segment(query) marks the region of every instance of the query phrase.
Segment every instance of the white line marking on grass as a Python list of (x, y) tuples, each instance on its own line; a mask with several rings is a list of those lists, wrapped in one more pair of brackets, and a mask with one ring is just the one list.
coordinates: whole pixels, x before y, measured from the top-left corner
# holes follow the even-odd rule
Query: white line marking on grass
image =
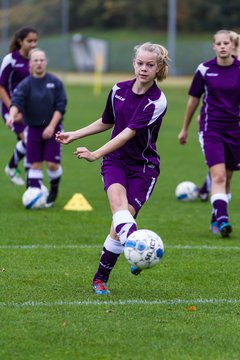
[(0, 302), (0, 308), (9, 307), (19, 308), (24, 307), (45, 307), (68, 306), (84, 306), (91, 305), (95, 306), (96, 305), (100, 306), (105, 305), (166, 305), (168, 306), (173, 305), (177, 305), (210, 304), (218, 305), (225, 304), (240, 304), (240, 299), (219, 299), (215, 298), (211, 299), (203, 299), (184, 299), (162, 300), (130, 300), (115, 300), (117, 301), (109, 300), (102, 300), (104, 301), (96, 300), (74, 301), (61, 301), (49, 302), (29, 301), (21, 303), (11, 302), (7, 303), (3, 302)]
[(94, 248), (98, 248), (103, 246), (101, 245), (59, 245), (47, 244), (43, 245), (37, 244), (33, 244), (35, 245), (0, 245), (0, 249), (51, 249), (79, 249)]
[(239, 251), (240, 249), (240, 247), (238, 246), (223, 246), (199, 245), (168, 245), (170, 246), (166, 246), (166, 248), (174, 249), (178, 249), (182, 250), (187, 249), (193, 250), (191, 249), (202, 250), (235, 250)]
[[(100, 248), (103, 246), (101, 245), (93, 244), (87, 245), (81, 244), (63, 245), (65, 244), (60, 245), (48, 244), (43, 245), (39, 244), (34, 244), (32, 245), (0, 245), (0, 249), (50, 249), (48, 250), (55, 249), (83, 249)], [(238, 246), (224, 246), (196, 245), (165, 245), (166, 250), (167, 249), (192, 250), (219, 250), (232, 251), (232, 250), (236, 251), (240, 251), (240, 247)]]

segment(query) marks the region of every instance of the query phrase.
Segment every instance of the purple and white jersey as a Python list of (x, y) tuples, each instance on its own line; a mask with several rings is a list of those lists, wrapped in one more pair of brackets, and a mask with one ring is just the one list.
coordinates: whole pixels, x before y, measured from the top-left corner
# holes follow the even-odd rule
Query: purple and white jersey
[[(19, 83), (25, 78), (29, 75), (29, 60), (21, 56), (18, 50), (13, 52), (6, 55), (3, 59), (0, 70), (0, 85), (5, 89), (11, 99), (14, 90)], [(9, 112), (5, 105), (2, 102), (2, 112), (3, 118)]]
[(104, 157), (104, 159), (123, 159), (127, 164), (142, 165), (152, 164), (159, 167), (160, 159), (156, 149), (156, 143), (160, 127), (167, 108), (167, 101), (164, 94), (155, 83), (150, 87), (146, 93), (139, 95), (132, 92), (132, 86), (136, 79), (118, 83), (114, 85), (110, 92), (105, 109), (102, 116), (103, 123), (114, 124), (111, 138), (115, 137), (127, 127), (136, 131), (136, 135), (131, 139), (122, 147)]
[(199, 65), (196, 71), (188, 94), (199, 99), (204, 93), (200, 116), (200, 131), (234, 129), (239, 128), (240, 122), (240, 62), (235, 57), (233, 64), (228, 66), (221, 66), (217, 64), (216, 57)]

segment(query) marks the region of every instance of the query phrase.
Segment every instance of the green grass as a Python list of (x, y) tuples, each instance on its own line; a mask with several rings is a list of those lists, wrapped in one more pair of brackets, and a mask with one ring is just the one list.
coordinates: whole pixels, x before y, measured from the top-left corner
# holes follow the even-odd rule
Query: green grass
[[(86, 28), (84, 29), (80, 28), (78, 33), (82, 34), (82, 35), (91, 37), (100, 38), (113, 41), (119, 40), (124, 41), (128, 40), (136, 42), (149, 41), (149, 38), (157, 42), (158, 42), (160, 38), (162, 42), (167, 40), (167, 32), (163, 31), (149, 30), (149, 28), (145, 28), (141, 26), (141, 27), (133, 30), (125, 29), (122, 27), (118, 29), (105, 30), (103, 29)], [(185, 40), (196, 41), (200, 40), (204, 40), (211, 41), (212, 37), (213, 36), (211, 32), (192, 33), (186, 32), (188, 33), (181, 33), (183, 32), (177, 34), (180, 40)]]
[[(122, 255), (113, 271), (109, 283), (111, 294), (107, 297), (98, 297), (91, 291), (91, 279), (97, 267), (102, 245), (110, 225), (111, 216), (99, 173), (100, 162), (90, 163), (77, 160), (73, 155), (75, 147), (81, 145), (94, 149), (108, 139), (109, 134), (100, 134), (74, 143), (63, 148), (63, 166), (64, 170), (59, 197), (53, 208), (39, 211), (29, 211), (24, 209), (21, 203), (21, 197), (24, 190), (11, 184), (3, 172), (15, 142), (14, 135), (2, 125), (0, 134), (2, 175), (1, 180), (0, 225), (0, 282), (1, 294), (0, 307), (1, 319), (0, 360), (44, 360), (113, 360), (184, 360), (203, 359), (226, 360), (239, 359), (240, 350), (239, 335), (240, 327), (239, 268), (239, 200), (240, 186), (237, 172), (234, 176), (232, 190), (233, 198), (230, 204), (230, 216), (234, 231), (231, 238), (223, 240), (209, 233), (210, 204), (198, 201), (191, 203), (177, 203), (174, 194), (176, 185), (182, 180), (190, 180), (200, 185), (205, 176), (206, 169), (197, 138), (197, 123), (193, 122), (187, 147), (178, 145), (177, 136), (181, 126), (187, 97), (187, 88), (163, 87), (168, 99), (169, 108), (160, 133), (158, 145), (161, 157), (161, 174), (153, 196), (140, 213), (138, 221), (139, 228), (149, 228), (161, 236), (165, 245), (165, 254), (161, 264), (135, 277), (130, 274), (128, 265)], [(67, 86), (69, 102), (65, 123), (65, 130), (76, 129), (98, 118), (101, 114), (109, 88), (104, 88), (100, 96), (93, 96), (91, 86)], [(93, 207), (92, 212), (79, 212), (65, 211), (63, 207), (74, 193), (82, 193)]]

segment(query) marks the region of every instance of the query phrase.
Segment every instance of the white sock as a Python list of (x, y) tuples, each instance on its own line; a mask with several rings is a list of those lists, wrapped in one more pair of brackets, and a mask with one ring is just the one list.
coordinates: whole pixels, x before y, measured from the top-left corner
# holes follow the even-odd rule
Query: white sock
[(114, 239), (109, 235), (108, 235), (104, 243), (104, 247), (109, 251), (116, 254), (121, 254), (123, 252), (124, 246), (118, 241)]

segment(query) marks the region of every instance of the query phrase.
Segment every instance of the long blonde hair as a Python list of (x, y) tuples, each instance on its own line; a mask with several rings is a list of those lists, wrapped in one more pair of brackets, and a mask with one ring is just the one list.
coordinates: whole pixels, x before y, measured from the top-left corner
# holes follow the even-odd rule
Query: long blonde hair
[(169, 69), (168, 61), (170, 61), (170, 59), (168, 56), (168, 52), (166, 48), (159, 44), (155, 44), (150, 42), (147, 42), (140, 45), (135, 46), (134, 49), (134, 57), (135, 59), (139, 50), (147, 51), (153, 53), (157, 54), (157, 63), (161, 65), (161, 67), (158, 73), (156, 73), (156, 80), (161, 81), (167, 77), (168, 73), (168, 67)]
[(230, 35), (230, 39), (231, 39), (234, 45), (234, 55), (238, 57), (239, 60), (240, 58), (240, 35), (234, 31), (229, 31)]

